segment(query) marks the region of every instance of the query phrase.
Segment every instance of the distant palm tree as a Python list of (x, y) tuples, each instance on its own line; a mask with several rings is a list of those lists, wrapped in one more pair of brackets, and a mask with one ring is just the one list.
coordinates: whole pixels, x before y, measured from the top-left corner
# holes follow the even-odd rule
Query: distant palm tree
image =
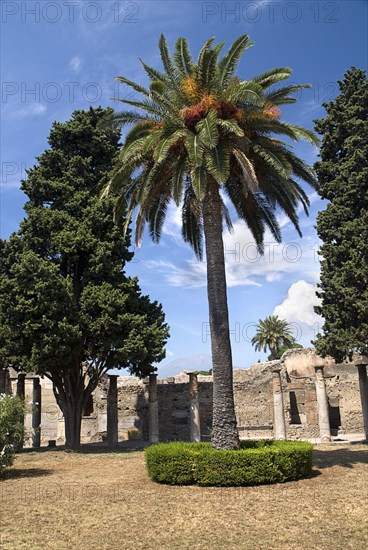
[(257, 331), (251, 342), (257, 352), (263, 350), (265, 353), (268, 347), (270, 351), (270, 359), (273, 360), (279, 358), (279, 352), (282, 347), (294, 346), (295, 340), (291, 333), (291, 329), (287, 322), (275, 316), (268, 316), (263, 321), (259, 320), (257, 327)]
[(298, 201), (302, 203), (307, 212), (308, 197), (294, 177), (315, 186), (315, 179), (310, 168), (292, 152), (290, 146), (272, 135), (283, 134), (295, 141), (302, 139), (317, 143), (314, 133), (299, 126), (281, 122), (279, 105), (295, 102), (291, 94), (306, 86), (292, 85), (270, 90), (271, 86), (289, 77), (292, 71), (287, 68), (274, 69), (247, 81), (235, 76), (237, 65), (244, 51), (251, 46), (248, 35), (236, 39), (225, 56), (218, 58), (224, 43), (213, 46), (214, 38), (207, 40), (200, 52), (197, 60), (193, 62), (186, 38), (179, 38), (176, 43), (174, 55), (170, 55), (164, 35), (160, 37), (159, 45), (164, 73), (141, 62), (150, 80), (149, 89), (124, 77), (116, 78), (143, 96), (141, 100), (119, 100), (138, 109), (118, 113), (115, 120), (122, 125), (133, 124), (121, 152), (119, 167), (105, 192), (118, 195), (117, 214), (127, 210), (126, 230), (136, 207), (136, 243), (140, 244), (146, 222), (154, 242), (159, 242), (168, 204), (172, 200), (182, 208), (182, 237), (192, 246), (197, 258), (202, 259), (203, 235), (205, 240), (207, 268), (207, 280), (213, 368), (213, 420), (212, 443), (215, 448), (233, 449), (239, 446), (233, 395), (232, 359), (230, 342), (223, 240), (223, 221), (231, 229), (231, 220), (220, 190), (224, 192), (233, 204), (237, 214), (250, 228), (261, 254), (265, 230), (269, 228), (277, 242), (281, 241), (280, 229), (275, 214), (277, 206), (284, 211), (300, 234), (297, 212)]

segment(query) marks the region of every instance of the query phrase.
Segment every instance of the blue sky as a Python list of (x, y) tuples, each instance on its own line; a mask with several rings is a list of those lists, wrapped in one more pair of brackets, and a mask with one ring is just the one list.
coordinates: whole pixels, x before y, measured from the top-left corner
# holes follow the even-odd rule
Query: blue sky
[[(333, 99), (338, 91), (337, 82), (351, 65), (367, 68), (367, 2), (363, 0), (333, 1), (301, 1), (265, 0), (238, 2), (160, 1), (7, 1), (1, 1), (1, 48), (2, 88), (0, 236), (5, 239), (16, 229), (24, 215), (22, 208), (26, 198), (18, 187), (26, 169), (34, 165), (35, 159), (47, 146), (47, 138), (52, 122), (68, 120), (73, 110), (101, 105), (120, 109), (112, 97), (128, 97), (130, 91), (123, 86), (118, 87), (113, 78), (121, 74), (141, 83), (145, 81), (138, 59), (160, 68), (157, 43), (160, 33), (164, 33), (172, 48), (179, 35), (188, 37), (194, 57), (207, 37), (213, 36), (229, 45), (241, 34), (248, 33), (256, 45), (246, 52), (239, 66), (238, 75), (245, 80), (270, 68), (287, 66), (293, 68), (292, 83), (312, 83), (312, 89), (301, 91), (297, 104), (283, 108), (283, 119), (312, 128), (314, 119), (325, 115), (321, 103)], [(319, 276), (318, 239), (314, 228), (316, 213), (325, 207), (310, 188), (311, 209), (308, 219), (301, 211), (302, 240), (282, 215), (283, 243), (277, 246), (270, 235), (266, 235), (266, 252), (264, 258), (258, 258), (248, 229), (234, 218), (234, 235), (224, 233), (232, 346), (235, 367), (246, 367), (266, 355), (254, 351), (250, 342), (257, 321), (274, 312), (293, 324), (294, 334), (300, 343), (307, 345), (321, 326), (321, 320), (314, 314), (315, 288)], [(160, 376), (172, 374), (176, 367), (169, 363), (188, 356), (187, 369), (205, 364), (210, 352), (205, 275), (205, 264), (196, 261), (189, 247), (180, 238), (180, 217), (173, 206), (169, 212), (161, 244), (156, 246), (146, 237), (128, 269), (129, 274), (139, 275), (142, 291), (162, 302), (171, 331), (166, 358), (159, 367)], [(298, 144), (294, 150), (310, 165), (317, 159), (318, 150), (306, 144)]]

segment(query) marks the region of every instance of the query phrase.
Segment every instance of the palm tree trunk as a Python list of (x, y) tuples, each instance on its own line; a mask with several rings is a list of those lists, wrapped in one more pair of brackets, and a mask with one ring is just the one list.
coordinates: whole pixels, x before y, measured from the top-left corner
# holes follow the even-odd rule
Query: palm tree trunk
[(212, 446), (217, 449), (239, 449), (239, 438), (235, 413), (233, 389), (233, 373), (227, 300), (225, 265), (222, 232), (222, 209), (218, 186), (214, 179), (208, 178), (206, 194), (203, 200), (203, 217), (207, 262), (207, 285), (211, 338), (213, 373), (213, 410), (212, 433)]

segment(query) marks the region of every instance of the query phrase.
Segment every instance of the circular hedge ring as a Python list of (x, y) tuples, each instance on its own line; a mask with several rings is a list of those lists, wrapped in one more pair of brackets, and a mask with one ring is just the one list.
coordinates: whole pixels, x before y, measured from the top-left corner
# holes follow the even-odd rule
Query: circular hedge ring
[(149, 476), (153, 481), (174, 485), (184, 485), (197, 484), (203, 486), (236, 486), (274, 483), (295, 480), (306, 476), (310, 473), (312, 466), (312, 446), (309, 442), (270, 440), (249, 440), (241, 442), (240, 450), (214, 450), (210, 443), (189, 443), (185, 442), (159, 443), (146, 448), (145, 453), (146, 464)]

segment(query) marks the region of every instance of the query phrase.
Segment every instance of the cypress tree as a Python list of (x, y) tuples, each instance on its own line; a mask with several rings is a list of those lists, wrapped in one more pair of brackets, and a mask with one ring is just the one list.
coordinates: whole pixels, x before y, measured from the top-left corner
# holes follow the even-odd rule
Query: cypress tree
[(324, 317), (323, 333), (318, 335), (314, 343), (318, 352), (323, 356), (330, 355), (339, 361), (356, 351), (362, 354), (368, 354), (368, 116), (368, 92), (367, 77), (365, 71), (353, 67), (346, 72), (343, 80), (338, 82), (340, 93), (335, 100), (324, 104), (327, 114), (326, 118), (316, 121), (316, 130), (323, 136), (320, 154), (321, 160), (315, 164), (319, 184), (318, 191), (321, 198), (328, 201), (326, 209), (317, 215), (317, 232), (323, 243), (320, 250), (321, 259), (321, 280), (317, 294), (322, 300), (321, 305), (315, 308), (316, 312)]
[(168, 330), (161, 305), (142, 295), (136, 278), (126, 277), (123, 266), (134, 257), (129, 250), (130, 238), (122, 233), (123, 220), (113, 221), (113, 199), (101, 200), (100, 194), (107, 181), (119, 150), (120, 131), (109, 124), (113, 110), (91, 107), (89, 111), (74, 111), (70, 121), (53, 124), (49, 137), (49, 148), (37, 158), (38, 162), (28, 173), (21, 186), (29, 199), (25, 206), (26, 216), (19, 229), (8, 241), (0, 241), (0, 360), (3, 365), (34, 372), (51, 380), (56, 400), (64, 415), (66, 443), (71, 448), (79, 448), (82, 412), (100, 378), (112, 368), (127, 368), (136, 375), (145, 376), (155, 370), (153, 363), (163, 359)]

